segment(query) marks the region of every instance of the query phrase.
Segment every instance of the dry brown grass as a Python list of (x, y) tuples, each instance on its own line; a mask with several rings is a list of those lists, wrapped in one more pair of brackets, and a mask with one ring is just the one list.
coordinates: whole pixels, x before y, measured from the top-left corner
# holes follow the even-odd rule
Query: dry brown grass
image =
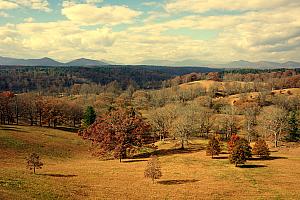
[[(285, 148), (272, 153), (273, 160), (252, 160), (247, 163), (246, 168), (237, 168), (230, 164), (226, 158), (227, 154), (221, 154), (217, 160), (205, 155), (205, 151), (195, 147), (203, 147), (207, 141), (201, 140), (192, 140), (193, 151), (186, 151), (182, 153), (178, 151), (159, 155), (162, 168), (163, 177), (154, 184), (149, 180), (144, 178), (143, 174), (147, 158), (140, 158), (121, 163), (117, 160), (101, 161), (94, 157), (91, 157), (88, 151), (88, 144), (82, 142), (79, 137), (71, 133), (56, 130), (32, 127), (22, 127), (10, 126), (9, 130), (5, 127), (0, 127), (0, 151), (1, 155), (0, 170), (0, 199), (30, 199), (34, 198), (41, 199), (300, 199), (300, 148)], [(45, 164), (44, 168), (36, 172), (40, 175), (34, 175), (26, 169), (23, 157), (33, 149), (22, 147), (22, 142), (27, 144), (40, 153)], [(160, 150), (168, 151), (174, 147), (174, 142), (158, 143)], [(60, 154), (51, 153), (55, 149), (64, 153)], [(39, 148), (35, 145), (42, 143), (43, 147)]]

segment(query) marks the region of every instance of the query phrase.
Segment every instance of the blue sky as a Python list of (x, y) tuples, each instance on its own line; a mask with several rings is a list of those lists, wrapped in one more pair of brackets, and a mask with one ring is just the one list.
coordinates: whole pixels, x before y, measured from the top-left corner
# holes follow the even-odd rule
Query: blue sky
[(156, 1), (146, 0), (0, 0), (0, 56), (5, 56), (21, 58), (37, 58), (46, 56), (62, 61), (66, 61), (81, 57), (96, 59), (104, 59), (127, 64), (138, 63), (144, 60), (178, 60), (193, 59), (218, 63), (241, 59), (250, 61), (267, 60), (283, 62), (289, 60), (300, 61), (299, 55), (300, 51), (300, 18), (298, 13), (300, 9), (300, 2), (290, 0), (254, 1), (232, 0), (160, 0)]

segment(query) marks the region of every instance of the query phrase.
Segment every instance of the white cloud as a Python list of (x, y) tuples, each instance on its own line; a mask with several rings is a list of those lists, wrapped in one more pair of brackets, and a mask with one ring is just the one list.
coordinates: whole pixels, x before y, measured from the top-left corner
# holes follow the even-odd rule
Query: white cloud
[[(111, 60), (122, 63), (134, 63), (146, 59), (167, 59), (172, 60), (195, 59), (206, 60), (216, 62), (223, 62), (240, 59), (251, 60), (279, 60), (283, 61), (292, 60), (299, 61), (300, 47), (300, 23), (299, 12), (300, 4), (296, 1), (281, 0), (267, 1), (261, 1), (255, 0), (247, 2), (236, 1), (231, 8), (245, 11), (235, 15), (222, 15), (204, 16), (194, 12), (212, 9), (228, 9), (225, 4), (220, 1), (209, 1), (212, 5), (208, 5), (203, 1), (192, 1), (196, 3), (202, 2), (204, 6), (191, 13), (183, 16), (172, 13), (183, 11), (169, 7), (169, 12), (149, 11), (144, 19), (144, 24), (138, 24), (132, 23), (141, 13), (124, 6), (110, 6), (98, 7), (94, 4), (87, 4), (85, 0), (81, 0), (86, 4), (78, 4), (78, 1), (64, 1), (62, 12), (69, 20), (43, 23), (38, 23), (29, 19), (25, 22), (17, 25), (9, 24), (0, 26), (0, 55), (27, 57), (42, 57), (47, 56), (64, 60), (69, 60), (80, 57), (86, 57), (97, 59)], [(201, 34), (206, 31), (218, 31), (217, 35), (211, 39), (201, 40)], [(122, 31), (114, 32), (111, 26), (123, 23), (131, 23)], [(98, 25), (98, 29), (91, 26), (87, 28), (82, 28), (89, 25)], [(196, 10), (192, 8), (195, 4), (191, 4), (188, 8)], [(155, 20), (156, 16), (164, 20)], [(179, 29), (185, 31), (176, 33)], [(191, 30), (190, 34), (184, 34)], [(176, 1), (180, 3), (186, 1)], [(191, 3), (191, 0), (185, 0)], [(228, 0), (223, 2), (231, 2)]]
[(0, 27), (0, 54), (15, 57), (42, 57), (47, 56), (64, 60), (68, 60), (77, 56), (81, 55), (80, 57), (88, 56), (95, 59), (105, 53), (107, 49), (111, 48), (117, 39), (118, 35), (109, 28), (99, 28), (95, 30), (87, 30), (80, 28), (80, 26), (68, 21), (61, 21), (59, 22), (37, 23), (33, 22), (29, 23), (24, 23), (16, 25), (7, 25)]
[(147, 2), (141, 3), (145, 6), (162, 6), (162, 4), (154, 1), (149, 1), (151, 2)]
[(5, 12), (0, 12), (0, 17), (4, 17), (5, 18), (10, 17), (8, 16), (10, 15)]
[(249, 1), (241, 0), (183, 0), (170, 0), (166, 3), (165, 7), (165, 11), (166, 10), (169, 12), (191, 12), (200, 13), (214, 9), (215, 10), (247, 10), (268, 9), (277, 8), (283, 6), (292, 6), (299, 5), (300, 3), (299, 1), (289, 0), (274, 0), (270, 1), (260, 0), (253, 0)]
[(47, 0), (9, 0), (11, 1), (5, 0), (0, 0), (0, 10), (3, 9), (13, 9), (17, 8), (24, 7), (37, 10), (46, 11), (50, 11), (49, 6), (49, 4)]
[(18, 7), (18, 4), (8, 1), (4, 0), (0, 0), (0, 10), (3, 9), (14, 9)]
[(34, 19), (31, 17), (27, 18), (25, 18), (24, 21), (25, 22), (29, 23), (34, 22)]
[(133, 19), (141, 14), (140, 12), (136, 11), (124, 6), (112, 6), (96, 7), (95, 5), (85, 4), (68, 4), (67, 7), (62, 8), (62, 14), (64, 15), (70, 20), (74, 22), (80, 23), (83, 25), (90, 25), (101, 24), (112, 25), (124, 23), (128, 23), (132, 22)]
[(101, 3), (104, 1), (102, 0), (86, 0), (87, 5), (88, 4), (92, 4)]

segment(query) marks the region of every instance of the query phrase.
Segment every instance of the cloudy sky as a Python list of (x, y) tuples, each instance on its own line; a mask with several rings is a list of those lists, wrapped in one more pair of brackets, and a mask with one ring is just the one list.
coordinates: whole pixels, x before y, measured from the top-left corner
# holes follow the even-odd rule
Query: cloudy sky
[(173, 60), (196, 59), (218, 63), (241, 59), (253, 61), (266, 60), (283, 62), (289, 60), (300, 61), (300, 0), (294, 0), (160, 0), (64, 0), (0, 0), (0, 55), (19, 58), (32, 58), (49, 57), (62, 61), (67, 61), (77, 58), (84, 57), (94, 59), (102, 59), (129, 64), (151, 59)]

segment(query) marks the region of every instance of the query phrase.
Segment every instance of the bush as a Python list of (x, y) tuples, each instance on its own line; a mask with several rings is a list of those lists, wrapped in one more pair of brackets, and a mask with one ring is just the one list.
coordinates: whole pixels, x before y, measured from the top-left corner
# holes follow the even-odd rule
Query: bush
[(157, 156), (151, 156), (149, 161), (148, 162), (145, 170), (144, 175), (146, 178), (151, 178), (153, 182), (153, 184), (155, 179), (159, 179), (162, 175), (159, 161)]
[(208, 155), (212, 156), (212, 159), (214, 155), (219, 155), (221, 151), (221, 149), (219, 141), (216, 137), (211, 137), (208, 144), (206, 152), (206, 155)]
[(265, 141), (266, 140), (260, 139), (258, 139), (255, 144), (253, 148), (253, 154), (263, 158), (268, 158), (270, 156), (270, 152), (268, 146)]

